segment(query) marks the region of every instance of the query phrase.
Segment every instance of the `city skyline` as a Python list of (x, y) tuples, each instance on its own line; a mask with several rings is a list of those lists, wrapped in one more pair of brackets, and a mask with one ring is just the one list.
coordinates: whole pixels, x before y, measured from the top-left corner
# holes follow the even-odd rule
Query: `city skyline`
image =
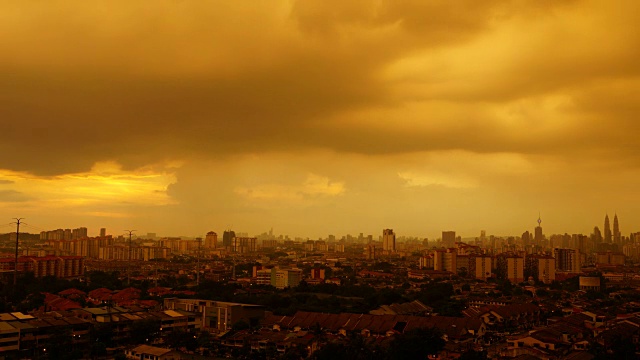
[[(388, 231), (393, 235), (394, 243), (396, 234), (392, 229), (383, 229), (377, 233), (357, 230), (354, 232), (340, 233), (328, 231), (327, 233), (314, 236), (302, 234), (290, 234), (285, 231), (275, 233), (273, 227), (267, 230), (247, 231), (243, 229), (235, 229), (227, 228), (223, 230), (211, 228), (201, 233), (178, 234), (174, 233), (164, 234), (152, 231), (146, 231), (131, 230), (134, 238), (148, 238), (151, 234), (153, 238), (181, 237), (186, 238), (206, 238), (211, 233), (220, 234), (222, 244), (224, 233), (224, 239), (229, 232), (233, 238), (237, 232), (241, 236), (256, 236), (267, 235), (271, 238), (282, 236), (286, 236), (292, 239), (296, 238), (303, 239), (326, 239), (333, 236), (339, 241), (339, 237), (350, 236), (356, 237), (360, 235), (364, 237), (371, 235), (375, 241), (381, 240), (386, 244), (385, 235)], [(540, 213), (533, 234), (528, 229), (522, 230), (530, 236), (536, 234), (534, 239), (537, 243), (544, 238), (548, 239), (549, 235), (576, 234), (591, 236), (602, 237), (602, 241), (606, 243), (619, 243), (621, 238), (638, 233), (633, 227), (627, 233), (620, 231), (617, 213), (614, 213), (615, 234), (611, 232), (608, 213), (605, 213), (603, 226), (596, 224), (591, 231), (576, 232), (560, 231), (547, 231), (542, 226), (542, 221)], [(111, 231), (104, 227), (96, 229), (61, 227), (45, 229), (26, 223), (22, 220), (22, 233), (37, 234), (43, 232), (60, 232), (60, 236), (64, 236), (66, 240), (79, 238), (83, 236), (75, 236), (76, 232), (82, 232), (86, 236), (94, 237), (98, 236), (102, 237), (106, 235), (117, 236), (129, 234), (129, 230), (119, 231)], [(486, 236), (507, 237), (519, 237), (526, 234), (517, 232), (512, 234), (492, 233), (483, 228), (475, 234), (458, 232), (454, 229), (444, 229), (440, 231), (427, 231), (422, 234), (398, 234), (400, 239), (408, 238), (436, 240), (442, 240), (444, 233), (453, 233), (455, 237), (459, 237), (467, 240)], [(15, 223), (0, 224), (0, 234), (11, 233), (10, 228), (15, 227)], [(592, 233), (598, 228), (597, 234)], [(428, 233), (433, 236), (424, 235)], [(230, 237), (227, 242), (231, 241)]]
[(101, 229), (136, 229), (170, 235), (199, 236), (229, 228), (256, 234), (274, 228), (293, 236), (323, 237), (329, 234), (380, 234), (385, 227), (400, 235), (437, 238), (441, 231), (452, 230), (464, 237), (480, 234), (515, 235), (534, 230), (541, 211), (544, 233), (591, 233), (596, 225), (604, 232), (603, 214), (618, 215), (621, 235), (639, 231), (640, 195), (635, 181), (640, 175), (640, 143), (631, 135), (639, 133), (637, 92), (640, 87), (638, 1), (607, 2), (602, 0), (493, 2), (380, 1), (376, 2), (286, 1), (272, 3), (182, 2), (167, 0), (151, 4), (124, 2), (98, 3), (30, 2), (0, 4), (0, 103), (0, 219), (23, 217), (40, 229), (86, 226), (92, 234)]

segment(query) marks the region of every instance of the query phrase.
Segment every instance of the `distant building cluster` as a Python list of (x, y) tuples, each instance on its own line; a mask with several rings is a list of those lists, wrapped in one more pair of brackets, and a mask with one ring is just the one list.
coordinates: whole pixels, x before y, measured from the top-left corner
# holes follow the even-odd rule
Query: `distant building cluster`
[[(48, 256), (42, 257), (22, 256), (18, 257), (17, 270), (19, 273), (32, 272), (35, 277), (54, 276), (61, 278), (72, 278), (84, 275), (84, 257), (78, 256)], [(16, 263), (14, 258), (0, 258), (0, 271), (5, 277), (13, 273), (16, 268)]]

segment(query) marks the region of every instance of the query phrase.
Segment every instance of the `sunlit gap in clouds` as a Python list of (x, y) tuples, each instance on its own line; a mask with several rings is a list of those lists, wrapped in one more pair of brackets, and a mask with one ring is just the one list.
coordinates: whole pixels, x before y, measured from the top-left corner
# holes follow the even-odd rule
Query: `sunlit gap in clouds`
[(60, 208), (71, 209), (81, 207), (87, 209), (87, 213), (96, 216), (122, 217), (127, 215), (109, 210), (115, 204), (122, 203), (140, 205), (166, 205), (174, 202), (167, 194), (167, 187), (171, 184), (176, 182), (176, 176), (168, 169), (157, 170), (150, 167), (134, 170), (123, 170), (116, 162), (101, 162), (95, 164), (92, 169), (86, 172), (46, 177), (35, 176), (27, 173), (5, 170), (0, 170), (0, 191), (11, 192), (15, 196), (7, 198), (0, 199), (0, 206), (5, 206), (19, 202), (22, 208), (28, 208), (32, 206), (49, 209)]

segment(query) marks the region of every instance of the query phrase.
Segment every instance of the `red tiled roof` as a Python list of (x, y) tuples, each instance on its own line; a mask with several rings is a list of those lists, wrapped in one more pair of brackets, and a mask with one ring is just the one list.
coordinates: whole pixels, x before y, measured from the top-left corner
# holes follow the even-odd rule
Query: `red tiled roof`
[(101, 301), (105, 301), (110, 299), (113, 294), (113, 291), (106, 288), (99, 288), (89, 292), (88, 295), (90, 298), (95, 299)]
[(476, 330), (483, 324), (480, 319), (446, 317), (442, 316), (432, 317), (424, 317), (404, 315), (386, 315), (352, 314), (345, 313), (339, 314), (329, 314), (298, 311), (294, 316), (283, 316), (269, 315), (264, 319), (263, 324), (270, 326), (277, 324), (284, 328), (290, 328), (299, 327), (303, 329), (308, 329), (313, 327), (317, 324), (322, 328), (330, 331), (337, 332), (342, 329), (349, 331), (361, 331), (366, 329), (374, 333), (382, 334), (390, 330), (399, 331), (406, 331), (418, 328), (436, 327), (451, 337), (458, 337), (465, 336), (470, 328)]
[(58, 295), (71, 295), (73, 294), (86, 295), (86, 293), (80, 290), (73, 288), (69, 288), (71, 289), (64, 290), (58, 293)]
[(74, 301), (49, 293), (45, 293), (45, 298), (44, 302), (46, 307), (46, 310), (51, 311), (64, 311), (72, 309), (78, 309), (83, 307), (80, 304)]

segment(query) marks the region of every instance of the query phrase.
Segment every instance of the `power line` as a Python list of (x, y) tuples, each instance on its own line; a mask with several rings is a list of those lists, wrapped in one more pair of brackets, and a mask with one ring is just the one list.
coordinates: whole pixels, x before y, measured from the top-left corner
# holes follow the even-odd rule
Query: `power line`
[(35, 226), (31, 224), (26, 223), (22, 223), (23, 226), (36, 230), (41, 232), (43, 231), (47, 231), (39, 227)]

